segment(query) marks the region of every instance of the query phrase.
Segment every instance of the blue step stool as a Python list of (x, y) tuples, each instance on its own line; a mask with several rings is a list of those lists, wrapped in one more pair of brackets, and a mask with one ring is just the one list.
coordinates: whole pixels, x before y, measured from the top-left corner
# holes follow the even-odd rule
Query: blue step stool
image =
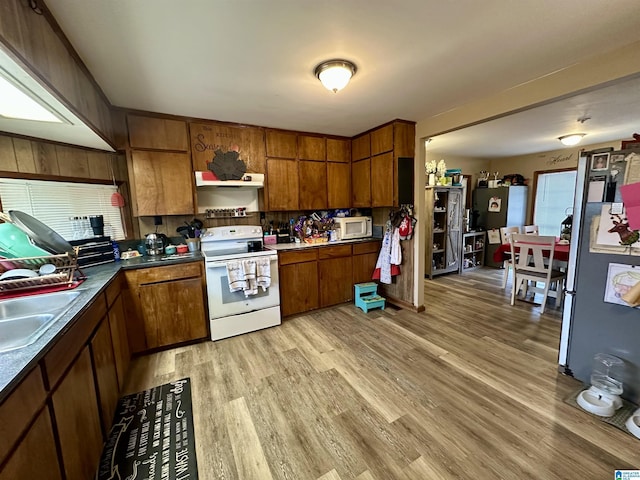
[(385, 299), (377, 294), (377, 284), (373, 282), (354, 284), (355, 292), (355, 305), (360, 308), (367, 314), (370, 309), (379, 308), (384, 310), (385, 304)]

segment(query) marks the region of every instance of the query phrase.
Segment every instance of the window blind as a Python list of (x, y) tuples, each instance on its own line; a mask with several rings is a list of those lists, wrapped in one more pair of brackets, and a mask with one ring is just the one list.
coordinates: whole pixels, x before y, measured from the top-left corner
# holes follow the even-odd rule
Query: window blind
[(88, 217), (92, 215), (104, 215), (104, 234), (115, 240), (124, 240), (124, 232), (120, 208), (111, 205), (111, 195), (118, 190), (116, 186), (106, 185), (2, 178), (0, 182), (0, 197), (4, 212), (11, 210), (20, 210), (39, 220), (55, 231), (67, 240), (75, 239), (71, 218), (76, 217)]

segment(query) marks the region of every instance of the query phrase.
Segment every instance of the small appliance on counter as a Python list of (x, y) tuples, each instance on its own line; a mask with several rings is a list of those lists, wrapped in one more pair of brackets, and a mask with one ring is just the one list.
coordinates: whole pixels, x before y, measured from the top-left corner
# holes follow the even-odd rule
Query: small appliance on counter
[(166, 246), (170, 243), (168, 238), (165, 234), (157, 233), (151, 233), (146, 235), (145, 240), (145, 246), (147, 254), (153, 256), (158, 255), (162, 255)]
[(356, 216), (352, 217), (337, 217), (334, 219), (337, 226), (341, 230), (339, 235), (342, 240), (346, 240), (370, 237), (372, 236), (372, 218), (368, 216)]
[(86, 267), (98, 265), (115, 261), (114, 250), (110, 237), (106, 236), (77, 240), (70, 240), (69, 243), (73, 246), (78, 246), (78, 252), (77, 263), (79, 267)]

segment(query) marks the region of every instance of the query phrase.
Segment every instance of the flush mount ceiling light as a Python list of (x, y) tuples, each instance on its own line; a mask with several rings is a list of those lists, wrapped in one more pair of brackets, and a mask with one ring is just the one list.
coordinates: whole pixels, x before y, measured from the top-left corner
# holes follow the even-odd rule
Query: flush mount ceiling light
[(25, 86), (6, 71), (0, 67), (0, 116), (17, 119), (61, 123), (64, 121), (54, 113), (52, 108), (44, 105), (44, 102), (38, 99), (37, 95), (32, 92)]
[(357, 69), (353, 63), (346, 60), (335, 59), (323, 62), (315, 67), (315, 75), (327, 89), (336, 93), (348, 84), (352, 76), (356, 73)]
[(577, 133), (575, 134), (565, 135), (558, 138), (561, 142), (564, 145), (569, 146), (573, 146), (578, 144), (586, 134), (582, 133)]

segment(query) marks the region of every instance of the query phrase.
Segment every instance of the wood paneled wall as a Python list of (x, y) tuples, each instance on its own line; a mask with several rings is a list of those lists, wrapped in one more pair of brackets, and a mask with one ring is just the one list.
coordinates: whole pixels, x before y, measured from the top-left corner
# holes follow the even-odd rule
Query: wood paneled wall
[(42, 1), (37, 3), (43, 14), (36, 13), (26, 0), (1, 0), (0, 5), (0, 44), (20, 58), (21, 62), (29, 66), (30, 73), (44, 82), (48, 87), (64, 104), (110, 144), (114, 145), (114, 132), (111, 115), (111, 105), (60, 29)]
[(123, 154), (115, 154), (80, 148), (0, 134), (0, 170), (6, 177), (13, 173), (28, 175), (41, 175), (49, 178), (62, 180), (66, 179), (112, 181), (111, 168), (117, 181), (121, 182), (120, 191), (125, 198), (124, 218), (127, 231), (130, 237), (133, 233), (132, 228), (130, 205), (129, 183), (126, 160)]

